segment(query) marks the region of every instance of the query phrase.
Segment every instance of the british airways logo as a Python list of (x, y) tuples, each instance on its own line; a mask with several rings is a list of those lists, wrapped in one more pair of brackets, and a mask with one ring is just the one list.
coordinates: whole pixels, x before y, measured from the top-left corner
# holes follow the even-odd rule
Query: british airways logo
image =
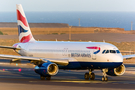
[(29, 42), (32, 37), (32, 35), (30, 34), (27, 36), (21, 37), (23, 38), (19, 41), (23, 43)]
[(94, 54), (96, 54), (100, 52), (100, 47), (85, 47), (88, 49), (96, 49), (98, 50), (93, 53)]

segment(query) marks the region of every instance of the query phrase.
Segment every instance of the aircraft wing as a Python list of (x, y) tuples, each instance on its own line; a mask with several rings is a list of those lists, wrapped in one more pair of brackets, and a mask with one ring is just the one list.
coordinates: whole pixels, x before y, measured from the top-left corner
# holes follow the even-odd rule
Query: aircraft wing
[(130, 59), (134, 57), (135, 57), (135, 54), (131, 54), (133, 55), (123, 55), (123, 59)]
[(17, 50), (21, 50), (21, 48), (18, 48), (10, 46), (0, 46), (0, 48), (4, 48)]
[(34, 62), (36, 61), (37, 62), (43, 62), (48, 63), (46, 62), (51, 62), (55, 63), (59, 65), (64, 65), (65, 66), (69, 64), (69, 59), (67, 58), (58, 59), (46, 58), (33, 57), (23, 56), (10, 55), (6, 55), (0, 54), (0, 58), (5, 58), (12, 59), (12, 61), (22, 60), (26, 60)]

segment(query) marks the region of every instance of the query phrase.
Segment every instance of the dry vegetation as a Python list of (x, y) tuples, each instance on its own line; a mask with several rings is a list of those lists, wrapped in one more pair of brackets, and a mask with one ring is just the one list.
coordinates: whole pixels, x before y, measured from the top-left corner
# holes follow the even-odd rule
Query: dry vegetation
[[(51, 34), (65, 34), (69, 33), (70, 29), (72, 34), (88, 33), (94, 33), (94, 28), (79, 28), (75, 27), (77, 28), (70, 28), (72, 29), (66, 28), (31, 28), (32, 34), (35, 35)], [(3, 33), (3, 34), (8, 35), (17, 35), (18, 33), (18, 28), (0, 28), (0, 31), (4, 32)]]
[[(124, 29), (120, 28), (107, 28), (93, 27), (72, 27), (71, 29), (67, 27), (63, 27), (65, 28), (31, 28), (31, 30), (33, 34), (33, 35), (37, 35), (50, 34), (68, 34), (70, 32), (72, 34), (85, 34), (97, 32), (106, 32), (111, 33), (109, 32), (114, 33), (135, 33), (134, 31), (124, 31)], [(3, 33), (3, 34), (8, 35), (17, 35), (18, 33), (18, 28), (10, 28), (6, 27), (4, 28), (0, 28), (0, 31), (4, 32)]]
[(119, 42), (121, 43), (113, 42), (108, 42), (118, 47), (120, 51), (135, 51), (135, 42)]
[[(0, 45), (5, 46), (11, 46), (19, 41), (17, 40), (19, 39), (15, 40), (6, 39), (2, 40), (0, 39)], [(16, 52), (10, 49), (2, 49), (1, 47), (0, 52), (0, 54), (4, 54), (13, 55), (18, 55)]]

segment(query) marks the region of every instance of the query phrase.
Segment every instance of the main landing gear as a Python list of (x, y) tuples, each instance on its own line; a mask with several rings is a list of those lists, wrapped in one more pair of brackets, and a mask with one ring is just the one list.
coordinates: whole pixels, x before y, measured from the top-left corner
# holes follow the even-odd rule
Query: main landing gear
[[(90, 80), (88, 79), (95, 80), (95, 74), (91, 71), (93, 71), (93, 69), (89, 69), (89, 73), (85, 73), (84, 77), (85, 79), (86, 80)], [(108, 69), (102, 69), (103, 73), (102, 81), (108, 81), (108, 78), (106, 72), (108, 72)]]
[(41, 81), (42, 80), (46, 80), (44, 79), (48, 80), (51, 80), (51, 76), (45, 76), (47, 77), (43, 76), (40, 76)]
[(85, 74), (84, 76), (85, 80), (89, 80), (89, 77), (92, 81), (93, 80), (95, 79), (95, 75), (92, 71), (94, 70), (90, 69), (89, 68), (89, 73), (85, 73)]

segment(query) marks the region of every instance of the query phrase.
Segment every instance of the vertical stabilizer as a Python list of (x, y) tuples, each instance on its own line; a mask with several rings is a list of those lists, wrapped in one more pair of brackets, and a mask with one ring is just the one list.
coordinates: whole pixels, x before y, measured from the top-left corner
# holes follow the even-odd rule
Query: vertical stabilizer
[(21, 4), (17, 4), (16, 6), (17, 12), (17, 17), (18, 27), (19, 41), (19, 42), (24, 43), (29, 42), (33, 42), (36, 40), (34, 39), (29, 26), (24, 12)]

